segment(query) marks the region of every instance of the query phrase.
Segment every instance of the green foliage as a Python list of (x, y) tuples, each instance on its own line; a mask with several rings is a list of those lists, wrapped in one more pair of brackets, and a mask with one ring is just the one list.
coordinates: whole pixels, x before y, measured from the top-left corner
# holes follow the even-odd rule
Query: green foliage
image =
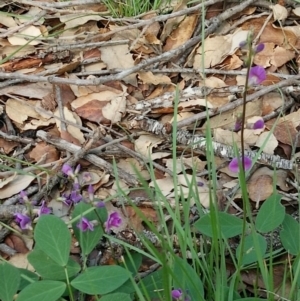
[(4, 262), (0, 263), (0, 300), (5, 301), (11, 301), (19, 286), (20, 280), (20, 273), (18, 269), (7, 263)]
[(283, 245), (286, 250), (291, 254), (296, 255), (296, 256), (300, 254), (300, 227), (299, 222), (298, 222), (289, 215), (286, 214), (283, 223), (283, 228), (280, 233), (280, 237)]
[(70, 232), (63, 221), (55, 216), (47, 215), (42, 215), (39, 220), (36, 227), (34, 232), (34, 236), (36, 243), (37, 247), (50, 257), (54, 261), (61, 266), (65, 266), (68, 262), (71, 244), (71, 236)]
[(88, 213), (84, 214), (84, 212), (92, 210), (92, 205), (82, 202), (76, 205), (72, 213), (72, 218), (74, 221), (72, 225), (73, 230), (76, 237), (80, 244), (81, 248), (83, 254), (87, 256), (95, 247), (99, 242), (103, 235), (103, 228), (99, 226), (95, 227), (93, 231), (89, 231), (83, 232), (76, 226), (79, 220), (84, 215), (88, 220), (93, 221), (97, 221), (99, 216), (103, 223), (107, 217), (107, 211), (103, 208), (98, 208)]
[[(243, 222), (241, 219), (227, 213), (223, 212), (219, 212), (217, 213), (218, 217), (218, 226), (222, 235), (222, 238), (230, 238), (238, 235), (242, 233)], [(213, 237), (213, 230), (212, 223), (211, 214), (206, 214), (195, 223), (195, 228), (205, 235), (211, 237)]]
[(58, 300), (58, 298), (62, 296), (66, 288), (66, 284), (63, 282), (56, 281), (50, 280), (41, 280), (43, 281), (36, 282), (29, 285), (23, 290), (21, 291), (16, 300), (19, 301), (29, 301), (27, 300), (34, 301), (54, 301)]
[(269, 198), (265, 200), (261, 206), (258, 214), (256, 218), (255, 226), (258, 231), (262, 233), (266, 233), (272, 231), (280, 225), (283, 221), (285, 217), (285, 210), (284, 206), (280, 203), (282, 197), (278, 194), (274, 194), (269, 197)]
[(179, 288), (183, 291), (188, 293), (189, 297), (193, 300), (204, 301), (204, 289), (202, 281), (201, 281), (199, 273), (185, 260), (175, 255), (174, 259), (173, 274), (174, 274), (173, 281), (173, 288)]
[(71, 282), (71, 285), (78, 290), (90, 295), (99, 294), (103, 295), (111, 292), (115, 290), (119, 287), (129, 279), (129, 272), (125, 269), (121, 267), (117, 266), (101, 266), (99, 267), (92, 267), (88, 268)]

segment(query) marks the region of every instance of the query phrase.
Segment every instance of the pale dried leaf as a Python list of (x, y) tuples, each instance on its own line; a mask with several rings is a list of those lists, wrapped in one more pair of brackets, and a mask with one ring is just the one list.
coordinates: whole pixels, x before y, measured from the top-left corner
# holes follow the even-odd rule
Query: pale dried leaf
[(273, 15), (275, 21), (283, 21), (287, 18), (288, 14), (287, 9), (283, 6), (279, 4), (277, 4), (272, 7)]
[(118, 123), (120, 121), (126, 110), (126, 98), (123, 94), (123, 96), (119, 96), (111, 100), (111, 102), (104, 106), (102, 110), (102, 113), (105, 118), (111, 121), (112, 124)]
[(255, 172), (249, 181), (248, 180), (247, 186), (247, 190), (249, 194), (250, 199), (255, 202), (257, 203), (266, 199), (273, 194), (273, 178), (268, 175), (263, 175), (255, 176)]
[(37, 45), (41, 42), (39, 41), (34, 39), (34, 38), (42, 36), (42, 34), (39, 28), (36, 26), (31, 25), (18, 33), (8, 37), (8, 41), (12, 44), (11, 45)]
[[(67, 107), (64, 107), (63, 114), (64, 112), (64, 120), (77, 124), (80, 126), (82, 126), (81, 120), (75, 112), (71, 112)], [(67, 132), (81, 143), (81, 144), (84, 143), (85, 139), (80, 129), (74, 126), (66, 124)], [(62, 122), (58, 119), (56, 119), (56, 125), (60, 132), (62, 132), (61, 123)], [(58, 109), (57, 109), (54, 113), (54, 115), (59, 117), (60, 119), (62, 116), (61, 117)]]
[(143, 134), (145, 135), (140, 135), (138, 139), (135, 140), (135, 150), (139, 153), (148, 158), (152, 152), (153, 147), (155, 147), (165, 140), (164, 139), (150, 134), (151, 135)]
[(139, 72), (139, 77), (143, 82), (145, 84), (152, 84), (156, 85), (163, 84), (171, 84), (171, 80), (168, 76), (161, 74), (155, 74), (155, 75), (150, 71), (146, 71), (148, 72)]
[(22, 174), (20, 175), (16, 175), (12, 181), (11, 181), (6, 185), (0, 189), (0, 199), (4, 199), (12, 196), (27, 188), (30, 183), (35, 179), (35, 176), (30, 175), (26, 174)]
[[(278, 146), (278, 142), (276, 138), (272, 132), (271, 134), (268, 132), (263, 132), (259, 137), (255, 145), (255, 146), (260, 147), (263, 151), (264, 152), (270, 154), (274, 154), (274, 151), (277, 146)], [(269, 135), (269, 139), (268, 137)]]
[(9, 263), (18, 268), (21, 268), (26, 269), (32, 272), (36, 272), (35, 271), (34, 267), (30, 264), (27, 258), (28, 252), (27, 254), (17, 253), (9, 259)]
[[(117, 69), (115, 68), (127, 69), (132, 68), (134, 65), (134, 61), (127, 45), (122, 44), (122, 45), (109, 46), (105, 47), (101, 47), (101, 58), (103, 62), (107, 65), (109, 69)], [(129, 75), (124, 78), (123, 79), (125, 83), (130, 84), (134, 86), (138, 86), (137, 85), (136, 73), (134, 73)]]

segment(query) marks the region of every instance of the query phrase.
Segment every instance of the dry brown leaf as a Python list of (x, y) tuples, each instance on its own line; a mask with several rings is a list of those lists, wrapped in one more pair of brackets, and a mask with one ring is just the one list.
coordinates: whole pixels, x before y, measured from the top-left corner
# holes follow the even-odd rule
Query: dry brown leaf
[[(61, 121), (58, 119), (56, 119), (56, 123), (57, 127), (63, 136), (60, 137), (64, 138), (62, 137), (67, 138), (68, 136), (67, 133), (81, 144), (83, 144), (85, 141), (83, 134), (79, 128), (68, 124), (66, 124), (67, 132), (63, 131), (61, 125)], [(77, 124), (80, 126), (82, 126), (81, 120), (75, 112), (71, 112), (67, 107), (64, 107), (63, 112), (64, 116), (64, 120)], [(55, 116), (61, 117), (58, 108), (54, 113)], [(70, 142), (72, 141), (68, 140), (66, 140)]]
[[(127, 69), (134, 67), (134, 61), (132, 57), (132, 54), (130, 53), (128, 45), (120, 44), (122, 45), (120, 45), (101, 47), (101, 58), (103, 62), (107, 65), (109, 69), (114, 69), (118, 68)], [(136, 87), (137, 85), (136, 73), (133, 73), (123, 78), (124, 83), (130, 84)]]
[(108, 101), (99, 101), (94, 99), (90, 101), (75, 109), (75, 112), (81, 117), (87, 120), (99, 123), (105, 124), (109, 124), (111, 120), (106, 119), (103, 115), (102, 110), (103, 109), (105, 105), (111, 103)]
[(262, 98), (262, 116), (269, 114), (274, 111), (280, 107), (284, 104), (284, 100), (280, 93), (274, 92), (270, 92), (272, 93), (265, 94)]
[(29, 157), (35, 161), (33, 162), (38, 162), (40, 159), (46, 155), (45, 159), (46, 160), (42, 162), (45, 163), (53, 162), (59, 159), (59, 153), (57, 149), (54, 146), (50, 145), (49, 145), (45, 142), (38, 142), (34, 148), (29, 152)]
[(164, 139), (154, 135), (148, 134), (142, 134), (144, 135), (140, 135), (138, 139), (135, 140), (135, 150), (147, 158), (149, 158), (150, 154), (152, 153), (153, 147), (155, 147), (164, 141)]
[[(6, 179), (6, 180), (1, 182), (0, 197), (0, 199), (4, 199), (12, 196), (19, 193), (20, 191), (25, 190), (28, 186), (35, 178), (36, 177), (28, 174), (21, 174), (19, 175), (15, 175), (11, 177), (8, 178), (11, 180)], [(3, 183), (7, 184), (3, 186)]]
[[(240, 43), (246, 40), (248, 35), (248, 31), (241, 30), (237, 30), (235, 33), (224, 36), (215, 36), (206, 38), (204, 42), (204, 53), (202, 54), (202, 50), (202, 46), (199, 47), (195, 56), (194, 61), (193, 67), (196, 69), (206, 68), (210, 68), (215, 66), (223, 62), (227, 56), (232, 55), (240, 47)], [(204, 65), (202, 68), (202, 60), (204, 60)], [(202, 55), (205, 57), (202, 58)]]
[(283, 6), (279, 4), (277, 4), (271, 7), (273, 12), (273, 16), (275, 21), (285, 21), (285, 20), (288, 16), (288, 12), (286, 8)]
[(41, 42), (39, 41), (34, 39), (37, 37), (41, 37), (42, 35), (41, 31), (40, 31), (39, 27), (31, 25), (20, 32), (8, 37), (8, 41), (9, 41), (11, 45), (37, 45)]
[(247, 184), (247, 190), (249, 194), (249, 197), (252, 201), (257, 203), (266, 199), (273, 194), (273, 178), (268, 175), (258, 175), (257, 177), (255, 172), (250, 179)]
[(78, 14), (73, 13), (71, 14), (66, 14), (62, 15), (59, 17), (61, 22), (65, 24), (65, 31), (69, 31), (66, 29), (70, 29), (77, 26), (82, 25), (86, 23), (91, 20), (98, 21), (99, 21), (102, 19), (101, 15), (97, 14), (82, 14), (78, 13)]
[(273, 133), (270, 134), (269, 132), (265, 132), (261, 134), (257, 140), (255, 146), (260, 147), (261, 150), (262, 148), (262, 151), (268, 154), (274, 154), (274, 151), (277, 146), (278, 146), (278, 142), (276, 138)]
[[(284, 144), (290, 145), (294, 145), (298, 132), (295, 127), (291, 120), (287, 120), (282, 122), (277, 123), (273, 131), (273, 133), (277, 140)], [(273, 126), (273, 121), (272, 123), (271, 121), (266, 124), (270, 130)], [(298, 147), (300, 146), (300, 141), (298, 140), (297, 148)]]
[[(177, 16), (179, 17), (170, 18), (167, 20), (161, 34), (160, 39), (162, 43), (165, 43), (165, 41), (170, 35), (172, 31), (178, 27), (181, 22), (185, 19), (185, 16)], [(180, 0), (176, 5), (174, 8), (173, 12), (176, 12), (181, 10), (187, 8), (187, 0)]]
[(138, 73), (139, 77), (143, 82), (145, 84), (152, 84), (156, 85), (163, 84), (171, 84), (171, 80), (168, 76), (161, 74), (155, 74), (155, 75), (150, 71), (146, 71), (148, 72), (140, 72)]
[(119, 122), (124, 114), (126, 110), (126, 99), (125, 95), (121, 95), (123, 96), (119, 96), (113, 99), (102, 108), (102, 113), (104, 117), (105, 118), (109, 120), (110, 120), (111, 124), (114, 124)]
[(197, 24), (198, 18), (199, 18), (198, 14), (192, 14), (194, 15), (186, 16), (176, 29), (172, 31), (166, 40), (165, 45), (163, 48), (163, 51), (166, 52), (176, 48), (182, 45), (191, 38)]
[(149, 172), (144, 167), (137, 159), (133, 158), (129, 158), (125, 159), (121, 159), (117, 164), (118, 167), (126, 171), (126, 172), (135, 176), (141, 176), (144, 178), (142, 179), (148, 180), (151, 178)]

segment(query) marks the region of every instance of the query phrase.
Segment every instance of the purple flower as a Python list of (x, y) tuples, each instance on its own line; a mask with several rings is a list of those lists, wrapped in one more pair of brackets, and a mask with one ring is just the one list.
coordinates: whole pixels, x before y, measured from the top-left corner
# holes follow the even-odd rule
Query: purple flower
[(52, 213), (52, 210), (48, 207), (47, 206), (46, 202), (44, 201), (42, 201), (42, 204), (39, 210), (38, 211), (38, 216), (45, 215)]
[(241, 41), (239, 44), (240, 49), (241, 48), (243, 48), (247, 45), (247, 41)]
[(112, 212), (109, 216), (106, 222), (105, 221), (106, 232), (108, 232), (110, 231), (112, 227), (119, 227), (122, 221), (122, 220), (119, 214), (117, 213), (119, 212)]
[(182, 294), (182, 290), (180, 289), (175, 289), (171, 291), (171, 294), (172, 298), (173, 298), (177, 300), (180, 298), (181, 298)]
[(105, 207), (105, 203), (103, 201), (99, 200), (96, 202), (94, 202), (94, 206), (98, 208), (104, 208)]
[(248, 85), (250, 86), (257, 85), (264, 81), (266, 78), (266, 72), (264, 68), (260, 66), (250, 67), (249, 78), (249, 80)]
[(93, 201), (94, 197), (94, 189), (92, 185), (90, 184), (88, 187), (88, 193), (90, 201)]
[(63, 173), (68, 176), (74, 176), (73, 168), (69, 165), (68, 164), (64, 164), (62, 167), (62, 173)]
[(20, 213), (16, 213), (15, 215), (14, 213), (15, 221), (18, 224), (22, 230), (27, 229), (29, 229), (31, 226), (31, 220), (29, 216), (28, 216)]
[(29, 199), (26, 192), (22, 190), (21, 192), (20, 190), (20, 202), (23, 203), (29, 203)]
[(264, 127), (264, 120), (262, 119), (260, 119), (256, 121), (253, 125), (253, 129), (263, 129)]
[(75, 204), (79, 203), (82, 199), (83, 198), (79, 191), (72, 191), (69, 198), (70, 198), (71, 201)]
[(79, 228), (82, 232), (89, 231), (87, 230), (93, 231), (94, 229), (94, 224), (87, 219), (88, 218), (82, 217), (78, 224), (76, 225), (78, 229)]
[[(238, 173), (239, 171), (239, 165), (238, 158), (233, 158), (231, 162), (229, 163), (228, 167), (231, 172)], [(252, 161), (250, 157), (245, 156), (243, 160), (240, 158), (241, 161), (243, 161), (245, 171), (249, 170), (250, 169), (252, 165)]]
[(262, 51), (263, 51), (264, 47), (265, 47), (263, 43), (261, 43), (256, 46), (254, 51), (256, 52), (254, 53), (258, 53)]

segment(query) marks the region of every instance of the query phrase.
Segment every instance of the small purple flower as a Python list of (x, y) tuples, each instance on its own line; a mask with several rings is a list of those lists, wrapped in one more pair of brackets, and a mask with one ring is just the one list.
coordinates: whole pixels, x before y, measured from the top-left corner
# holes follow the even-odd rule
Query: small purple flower
[(262, 119), (260, 119), (256, 121), (253, 125), (253, 129), (263, 129), (264, 127), (264, 120)]
[(266, 78), (266, 72), (264, 68), (260, 66), (250, 67), (249, 78), (249, 80), (248, 85), (250, 86), (257, 85), (263, 82)]
[(89, 231), (87, 230), (93, 231), (94, 229), (94, 224), (87, 219), (88, 218), (82, 217), (78, 224), (76, 225), (78, 229), (79, 228), (82, 232)]
[[(238, 173), (239, 171), (239, 165), (238, 158), (233, 158), (231, 162), (229, 163), (228, 167), (230, 171), (234, 173)], [(252, 161), (250, 157), (245, 156), (243, 160), (240, 158), (241, 161), (243, 161), (245, 171), (249, 170), (250, 169), (252, 165)]]
[(93, 201), (94, 197), (94, 189), (92, 185), (90, 184), (88, 187), (88, 193), (90, 201)]
[(256, 52), (254, 53), (258, 53), (262, 51), (263, 51), (263, 50), (265, 46), (263, 43), (261, 43), (256, 46), (254, 51)]
[(110, 231), (112, 227), (119, 227), (121, 224), (122, 220), (118, 212), (112, 212), (109, 216), (106, 222), (105, 223), (106, 232), (108, 232)]
[(98, 200), (97, 202), (94, 202), (94, 206), (98, 208), (104, 208), (105, 207), (105, 203), (102, 201)]
[(198, 181), (197, 184), (198, 187), (203, 187), (204, 185), (204, 183), (200, 181)]
[(22, 190), (21, 192), (20, 190), (20, 202), (23, 203), (29, 203), (29, 199), (26, 192)]
[(81, 166), (79, 163), (76, 167), (74, 172), (75, 176), (77, 176), (81, 168)]
[(73, 169), (70, 165), (66, 164), (65, 163), (62, 167), (62, 173), (63, 173), (68, 176), (72, 176), (73, 178), (74, 174)]
[(72, 191), (69, 198), (70, 198), (71, 201), (75, 204), (79, 203), (83, 198), (79, 191)]
[(179, 300), (181, 298), (182, 294), (182, 290), (180, 289), (175, 289), (171, 291), (171, 294), (172, 298), (177, 299), (175, 300)]
[(15, 215), (14, 213), (15, 221), (18, 225), (19, 223), (19, 225), (22, 230), (27, 229), (29, 229), (31, 226), (31, 220), (29, 216), (19, 213), (16, 213)]
[(38, 212), (38, 216), (45, 215), (52, 213), (52, 210), (48, 207), (47, 206), (46, 202), (44, 201), (42, 201), (42, 204)]
[(241, 41), (239, 44), (240, 49), (241, 48), (243, 48), (247, 45), (247, 41)]

